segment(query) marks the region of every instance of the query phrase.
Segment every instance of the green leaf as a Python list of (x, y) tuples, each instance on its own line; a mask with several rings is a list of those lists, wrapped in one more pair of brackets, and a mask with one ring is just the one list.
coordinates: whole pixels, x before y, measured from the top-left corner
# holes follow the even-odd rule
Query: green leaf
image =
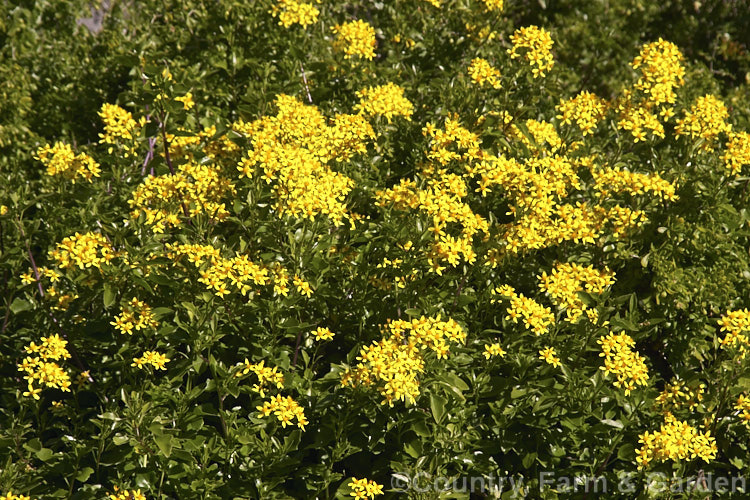
[(112, 438), (113, 443), (117, 446), (121, 446), (129, 441), (129, 437), (121, 435), (117, 435)]
[(51, 449), (45, 448), (43, 448), (36, 452), (37, 459), (38, 458), (43, 461), (46, 461), (50, 459), (54, 454), (54, 453)]
[(171, 454), (173, 445), (172, 440), (172, 436), (168, 434), (161, 435), (154, 435), (154, 440), (163, 455), (168, 458)]
[(34, 438), (30, 440), (23, 444), (23, 448), (31, 452), (36, 452), (40, 451), (43, 447), (40, 440), (38, 438)]
[(17, 314), (20, 312), (30, 310), (33, 308), (33, 305), (29, 302), (20, 298), (15, 298), (10, 306), (10, 309), (13, 314)]
[(114, 289), (110, 283), (105, 283), (104, 286), (103, 300), (105, 308), (109, 309), (113, 305), (115, 301), (115, 297), (116, 297)]
[(79, 471), (76, 477), (76, 480), (85, 483), (94, 471), (94, 469), (90, 467), (85, 467)]
[(617, 457), (622, 460), (628, 462), (635, 460), (635, 446), (631, 443), (625, 443), (618, 448)]
[(432, 412), (433, 418), (435, 419), (436, 423), (440, 423), (444, 417), (446, 413), (445, 405), (447, 401), (446, 399), (440, 396), (434, 394), (430, 394), (430, 404)]

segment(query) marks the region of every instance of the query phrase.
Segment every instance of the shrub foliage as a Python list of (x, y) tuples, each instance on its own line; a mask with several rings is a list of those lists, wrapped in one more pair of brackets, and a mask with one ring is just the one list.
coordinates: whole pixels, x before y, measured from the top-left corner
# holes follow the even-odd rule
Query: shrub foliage
[[(750, 19), (744, 2), (405, 0), (374, 2), (190, 0), (90, 1), (10, 0), (0, 5), (0, 150), (0, 324), (0, 493), (10, 498), (433, 498), (470, 498), (465, 479), (515, 478), (520, 487), (473, 492), (488, 497), (587, 498), (586, 487), (565, 481), (577, 477), (605, 481), (611, 498), (682, 498), (717, 495), (744, 499), (745, 490), (706, 492), (706, 477), (744, 478), (749, 471), (750, 395), (750, 280), (747, 200), (750, 162), (750, 56), (741, 36)], [(103, 22), (93, 30), (81, 21), (87, 16)]]

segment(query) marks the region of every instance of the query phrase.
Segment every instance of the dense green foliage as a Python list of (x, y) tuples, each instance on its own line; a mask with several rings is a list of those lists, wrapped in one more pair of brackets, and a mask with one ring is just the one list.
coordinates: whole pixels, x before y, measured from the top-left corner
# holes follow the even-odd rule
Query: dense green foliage
[[(484, 0), (403, 0), (311, 3), (320, 12), (309, 26), (280, 26), (275, 0), (155, 0), (102, 2), (103, 29), (93, 32), (78, 21), (97, 10), (86, 0), (7, 0), (0, 5), (0, 458), (0, 491), (40, 498), (104, 498), (117, 490), (138, 490), (148, 498), (350, 498), (357, 494), (352, 478), (367, 478), (383, 486), (384, 497), (439, 498), (433, 479), (523, 478), (523, 488), (503, 487), (502, 498), (595, 498), (599, 493), (564, 490), (566, 477), (606, 478), (609, 498), (746, 498), (748, 490), (699, 492), (703, 477), (743, 478), (750, 473), (750, 405), (741, 409), (750, 388), (743, 309), (750, 306), (749, 164), (730, 170), (731, 140), (750, 130), (749, 7), (745, 1), (506, 1), (502, 10), (489, 10)], [(640, 139), (621, 122), (634, 110), (649, 110), (654, 94), (637, 86), (643, 70), (632, 63), (645, 46), (662, 38), (676, 44), (685, 84), (677, 84), (662, 131)], [(418, 364), (416, 392), (385, 405), (386, 391), (353, 377), (368, 346), (399, 352), (426, 326), (427, 338), (405, 357)], [(672, 418), (711, 439), (716, 453), (659, 460), (658, 453), (643, 461), (643, 435), (656, 432)], [(68, 358), (55, 359), (71, 382), (69, 392), (35, 383), (19, 365), (53, 334), (67, 341)], [(534, 24), (551, 35), (554, 65), (538, 77), (523, 56), (511, 58), (516, 30)], [(633, 339), (621, 372), (630, 377), (643, 364), (645, 378), (630, 390), (613, 385), (617, 370), (606, 369), (601, 339), (611, 333)], [(605, 110), (589, 135), (562, 118), (560, 104), (583, 91), (598, 95)], [(357, 19), (375, 28), (374, 58), (345, 57), (333, 28)], [(683, 131), (694, 105), (706, 94), (721, 100), (729, 116), (712, 115), (720, 132), (700, 138)], [(364, 88), (397, 84), (414, 109), (388, 115), (365, 110)], [(538, 285), (555, 270), (572, 264), (590, 270), (565, 300)], [(116, 104), (132, 114), (132, 141), (114, 132), (106, 143), (103, 105)], [(262, 406), (277, 394), (291, 397), (309, 423), (263, 415)], [(83, 165), (79, 175), (52, 172), (42, 150), (71, 147), (64, 165)], [(498, 70), (496, 87), (471, 77), (469, 68), (481, 57)], [(615, 187), (623, 171), (643, 174), (647, 188)], [(537, 246), (528, 234), (540, 223), (558, 230)], [(283, 383), (258, 380), (259, 362), (283, 374)], [(151, 210), (163, 203), (175, 223), (155, 224)], [(167, 356), (163, 370), (138, 358), (151, 351)], [(90, 236), (90, 252), (74, 248), (76, 233)], [(458, 123), (453, 141), (441, 146), (438, 134)], [(150, 199), (145, 187), (157, 177), (167, 184)], [(144, 322), (125, 334), (128, 310)], [(545, 220), (534, 202), (561, 209)], [(411, 334), (398, 334), (399, 321), (415, 321)], [(444, 498), (469, 498), (468, 490), (455, 487)], [(736, 326), (725, 327), (732, 311), (739, 311)], [(290, 126), (281, 134), (271, 117)], [(364, 371), (376, 381), (375, 362)], [(240, 267), (255, 278), (237, 278)]]

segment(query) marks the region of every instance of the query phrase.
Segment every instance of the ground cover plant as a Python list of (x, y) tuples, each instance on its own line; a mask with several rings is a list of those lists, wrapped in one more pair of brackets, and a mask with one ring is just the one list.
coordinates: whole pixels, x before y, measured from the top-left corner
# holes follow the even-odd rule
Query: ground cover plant
[(750, 25), (750, 10), (744, 2), (614, 1), (393, 0), (384, 2), (187, 0), (89, 1), (11, 0), (0, 5), (0, 275), (0, 494), (5, 498), (629, 498), (747, 498), (750, 424), (750, 296), (748, 186), (750, 182), (750, 57), (743, 27)]

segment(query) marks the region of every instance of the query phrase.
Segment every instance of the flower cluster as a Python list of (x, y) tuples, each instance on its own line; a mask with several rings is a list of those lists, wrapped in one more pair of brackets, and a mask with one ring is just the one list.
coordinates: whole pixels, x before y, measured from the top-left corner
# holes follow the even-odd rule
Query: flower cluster
[(401, 116), (410, 121), (413, 113), (413, 106), (411, 102), (404, 97), (404, 89), (401, 87), (392, 83), (387, 84), (374, 87), (369, 87), (355, 93), (361, 101), (355, 106), (355, 110), (368, 116), (385, 116), (390, 124), (393, 116)]
[(502, 11), (504, 4), (504, 0), (481, 0), (484, 4), (485, 10), (489, 12), (494, 11)]
[(7, 494), (0, 496), (0, 500), (30, 500), (32, 499), (28, 496), (18, 494), (14, 494), (11, 490)]
[(746, 132), (730, 132), (725, 152), (721, 157), (727, 169), (734, 175), (739, 174), (743, 166), (750, 164), (750, 134)]
[(703, 401), (706, 385), (699, 382), (689, 384), (682, 380), (675, 378), (669, 383), (665, 384), (664, 388), (656, 399), (655, 404), (659, 407), (663, 413), (670, 413), (681, 409), (686, 408), (692, 411)]
[(279, 18), (278, 24), (286, 28), (288, 28), (294, 24), (299, 24), (304, 28), (318, 21), (319, 11), (315, 6), (309, 3), (301, 2), (294, 0), (278, 0), (272, 8), (271, 14), (275, 17)]
[(276, 100), (277, 115), (263, 117), (249, 124), (239, 123), (235, 124), (236, 131), (250, 138), (252, 148), (245, 155), (238, 165), (238, 169), (244, 177), (254, 177), (256, 168), (262, 165), (264, 181), (275, 184), (276, 208), (278, 214), (312, 219), (319, 214), (327, 215), (335, 224), (340, 225), (345, 217), (353, 221), (357, 217), (347, 211), (344, 201), (354, 184), (350, 178), (331, 169), (328, 163), (348, 161), (355, 155), (366, 152), (366, 142), (376, 137), (372, 127), (363, 116), (342, 114), (336, 116), (331, 125), (317, 107), (305, 105), (291, 96), (279, 95)]
[[(505, 319), (518, 323), (522, 318), (525, 326), (537, 336), (548, 333), (550, 326), (554, 324), (554, 316), (550, 308), (543, 306), (531, 298), (527, 297), (522, 294), (516, 293), (514, 288), (508, 285), (503, 285), (492, 290), (492, 295), (499, 295), (510, 301), (510, 306), (506, 309), (507, 315)], [(493, 302), (497, 301), (493, 298)]]
[(481, 87), (487, 85), (495, 89), (500, 89), (502, 86), (500, 79), (500, 71), (489, 63), (486, 59), (480, 58), (474, 58), (468, 68), (469, 75), (472, 81)]
[(613, 375), (618, 377), (613, 386), (624, 389), (625, 395), (629, 395), (631, 391), (635, 389), (637, 385), (646, 385), (648, 378), (648, 369), (642, 356), (631, 349), (636, 343), (631, 337), (624, 333), (618, 334), (609, 333), (605, 336), (601, 336), (597, 342), (603, 347), (600, 356), (605, 357), (605, 364), (600, 368), (608, 375)]
[(344, 52), (344, 57), (348, 59), (354, 56), (370, 60), (375, 56), (376, 41), (374, 28), (366, 22), (361, 20), (358, 20), (334, 26), (332, 29), (337, 36), (333, 44), (335, 49)]
[(326, 327), (318, 327), (313, 333), (316, 341), (327, 340), (332, 340), (335, 334), (328, 328)]
[(641, 447), (636, 452), (636, 461), (640, 470), (646, 467), (653, 461), (680, 460), (691, 459), (697, 457), (707, 462), (715, 458), (718, 450), (715, 439), (710, 435), (710, 431), (700, 432), (686, 422), (678, 420), (669, 413), (665, 418), (665, 423), (661, 426), (659, 431), (653, 432), (646, 432), (640, 436)]
[(150, 306), (134, 297), (127, 304), (123, 306), (121, 314), (115, 316), (114, 321), (110, 322), (120, 333), (125, 334), (132, 335), (133, 330), (139, 331), (143, 329), (156, 329), (159, 324), (154, 315)]
[(275, 385), (277, 389), (282, 389), (284, 382), (284, 375), (275, 367), (265, 366), (265, 360), (262, 360), (258, 363), (250, 363), (246, 358), (244, 363), (240, 365), (239, 371), (234, 376), (239, 377), (246, 375), (251, 371), (258, 377), (258, 383), (252, 386), (252, 391), (259, 393), (260, 397), (265, 397), (268, 386)]
[(592, 294), (601, 294), (606, 288), (614, 283), (614, 274), (607, 270), (599, 271), (590, 266), (584, 266), (574, 263), (557, 263), (548, 276), (546, 271), (539, 276), (539, 288), (550, 296), (555, 304), (560, 308), (564, 308), (566, 313), (566, 320), (572, 323), (576, 322), (588, 308), (579, 296), (579, 292), (585, 291)]
[(721, 341), (722, 348), (738, 348), (741, 358), (744, 358), (747, 353), (750, 346), (750, 339), (744, 332), (750, 331), (750, 310), (746, 309), (729, 311), (724, 315), (721, 318), (718, 322), (721, 327), (719, 331), (727, 333)]
[(24, 377), (28, 385), (28, 390), (22, 394), (38, 400), (43, 386), (50, 388), (57, 388), (64, 392), (69, 392), (71, 383), (69, 376), (62, 367), (54, 361), (69, 359), (71, 356), (67, 349), (67, 341), (55, 334), (47, 337), (43, 337), (39, 346), (34, 341), (25, 347), (25, 351), (28, 355), (18, 366), (19, 371), (25, 373)]
[(93, 177), (100, 177), (100, 165), (85, 153), (75, 154), (70, 145), (60, 142), (56, 142), (52, 147), (48, 144), (38, 149), (34, 157), (42, 163), (46, 168), (47, 174), (51, 176), (61, 176), (75, 183), (77, 178), (82, 177), (92, 183)]
[[(61, 277), (61, 275), (58, 271), (42, 266), (36, 268), (40, 278), (44, 278), (49, 279), (51, 283), (55, 283), (59, 281)], [(24, 285), (27, 285), (35, 282), (36, 280), (33, 268), (29, 268), (27, 272), (20, 275), (21, 280)]]
[(501, 357), (505, 357), (506, 351), (497, 343), (492, 343), (494, 344), (485, 345), (483, 354), (487, 360), (496, 356)]
[(560, 114), (556, 117), (568, 125), (575, 122), (578, 127), (584, 136), (592, 134), (599, 123), (604, 119), (608, 106), (607, 101), (587, 91), (583, 91), (574, 97), (566, 100), (562, 100), (556, 109)]
[(738, 415), (745, 426), (750, 427), (750, 398), (743, 394), (741, 394), (738, 398), (735, 404), (734, 409), (741, 413)]
[(122, 154), (124, 158), (127, 158), (135, 152), (135, 146), (134, 141), (139, 125), (133, 118), (132, 114), (119, 106), (112, 104), (104, 103), (98, 114), (104, 123), (104, 132), (99, 134), (100, 140), (100, 144), (109, 144), (108, 152), (112, 154), (114, 147), (123, 145), (123, 142), (127, 142), (125, 149)]
[(606, 168), (604, 169), (592, 169), (592, 175), (596, 184), (595, 188), (601, 197), (605, 198), (614, 193), (626, 192), (635, 195), (640, 195), (647, 192), (651, 192), (663, 199), (675, 202), (678, 198), (675, 193), (675, 185), (664, 179), (658, 174), (643, 174), (620, 169), (621, 168)]
[[(274, 262), (269, 266), (254, 263), (247, 255), (238, 254), (231, 258), (223, 258), (219, 250), (211, 245), (187, 244), (174, 244), (166, 244), (167, 257), (176, 261), (184, 257), (198, 269), (200, 274), (198, 282), (202, 283), (216, 295), (223, 298), (231, 292), (231, 286), (243, 295), (253, 292), (253, 285), (265, 286), (273, 283), (275, 293), (280, 295), (287, 296), (290, 290), (290, 276), (280, 263)], [(298, 276), (294, 276), (293, 283), (300, 293), (308, 296), (313, 292), (308, 283)]]
[(478, 186), (476, 190), (484, 195), (497, 185), (502, 188), (510, 202), (510, 215), (515, 216), (515, 221), (500, 225), (500, 238), (496, 240), (498, 247), (489, 263), (495, 266), (501, 252), (515, 254), (528, 250), (544, 248), (567, 241), (592, 243), (605, 234), (606, 224), (611, 226), (611, 234), (618, 236), (642, 223), (643, 213), (626, 207), (616, 206), (608, 208), (583, 202), (573, 204), (561, 202), (571, 190), (580, 189), (581, 181), (577, 173), (578, 163), (565, 156), (557, 155), (529, 158), (521, 162), (503, 155), (493, 156), (485, 154), (477, 164), (466, 166), (467, 174), (477, 179)]
[(174, 98), (174, 100), (183, 104), (184, 110), (189, 110), (193, 108), (195, 104), (193, 98), (192, 92), (188, 92), (183, 96), (179, 96)]
[(548, 71), (550, 71), (554, 65), (554, 61), (551, 50), (554, 43), (548, 31), (533, 25), (517, 29), (511, 36), (512, 48), (507, 50), (512, 60), (523, 56), (532, 68), (532, 73), (534, 77), (544, 77)]
[(267, 417), (273, 413), (281, 423), (284, 428), (288, 425), (291, 425), (293, 420), (296, 419), (296, 424), (300, 429), (305, 430), (305, 426), (309, 423), (304, 414), (304, 409), (292, 398), (288, 396), (277, 395), (272, 397), (261, 406), (258, 406), (257, 409), (263, 417)]
[(102, 265), (109, 262), (118, 255), (104, 236), (98, 233), (90, 232), (82, 234), (76, 232), (73, 236), (66, 237), (61, 242), (57, 243), (55, 249), (49, 252), (50, 259), (56, 262), (57, 266), (62, 269), (71, 268), (75, 266), (81, 269), (92, 267), (100, 269)]
[(155, 351), (145, 351), (140, 358), (133, 358), (133, 363), (130, 365), (142, 369), (146, 365), (150, 365), (157, 370), (166, 370), (165, 364), (171, 360), (164, 355)]
[(631, 101), (624, 99), (617, 108), (620, 118), (618, 122), (618, 127), (623, 130), (629, 131), (632, 135), (635, 143), (645, 141), (649, 132), (654, 136), (664, 138), (665, 134), (664, 128), (657, 116), (647, 108), (643, 107), (633, 106)]
[(393, 407), (394, 401), (414, 402), (419, 394), (419, 386), (418, 375), (424, 371), (424, 360), (423, 351), (428, 350), (435, 352), (438, 358), (445, 358), (449, 353), (448, 342), (464, 343), (466, 334), (454, 320), (442, 321), (438, 318), (422, 318), (409, 321), (401, 320), (391, 321), (384, 327), (389, 336), (361, 349), (357, 359), (360, 363), (353, 369), (347, 370), (342, 377), (342, 387), (374, 387), (383, 397), (382, 403)]
[(660, 38), (657, 42), (646, 44), (630, 65), (641, 72), (639, 78), (632, 88), (626, 89), (615, 105), (619, 117), (618, 128), (631, 132), (635, 142), (645, 141), (649, 132), (654, 136), (664, 138), (665, 132), (659, 116), (666, 120), (672, 116), (676, 95), (675, 89), (684, 84), (685, 67), (681, 64), (683, 57), (676, 45)]
[(529, 119), (524, 122), (526, 132), (522, 131), (517, 125), (512, 124), (509, 131), (509, 136), (519, 140), (523, 143), (526, 148), (536, 156), (543, 154), (553, 154), (559, 150), (562, 146), (562, 142), (553, 124), (543, 121)]
[(676, 97), (675, 88), (684, 85), (685, 68), (682, 64), (684, 57), (675, 44), (659, 38), (657, 41), (644, 45), (639, 54), (631, 63), (632, 68), (640, 71), (639, 80), (635, 83), (634, 88), (642, 92), (648, 102), (655, 105), (662, 104), (674, 104)]
[(46, 291), (45, 298), (51, 302), (50, 307), (51, 310), (67, 310), (72, 302), (79, 297), (77, 294), (71, 293), (61, 293), (54, 287), (49, 287)]
[(121, 490), (116, 486), (112, 489), (115, 491), (107, 496), (107, 500), (146, 500), (146, 496), (142, 494), (140, 489), (136, 490)]
[(459, 124), (458, 118), (449, 118), (445, 120), (444, 129), (437, 128), (433, 123), (428, 122), (423, 129), (423, 134), (430, 139), (430, 148), (426, 155), (430, 161), (445, 166), (454, 161), (463, 162), (470, 164), (483, 157), (478, 136)]
[(725, 122), (729, 115), (726, 107), (723, 102), (713, 95), (709, 94), (698, 98), (689, 111), (685, 111), (684, 117), (677, 121), (675, 132), (678, 136), (683, 135), (691, 137), (693, 139), (701, 138), (705, 141), (701, 146), (704, 151), (713, 151), (715, 142), (721, 133), (731, 133), (731, 125)]
[(371, 481), (365, 478), (362, 479), (352, 478), (348, 485), (352, 490), (350, 494), (354, 499), (368, 499), (372, 500), (377, 495), (383, 495), (383, 486), (373, 481)]
[(560, 364), (560, 360), (557, 356), (556, 350), (552, 347), (546, 347), (539, 351), (539, 359), (544, 361), (554, 367), (558, 367)]
[(186, 163), (178, 167), (174, 175), (149, 176), (136, 188), (128, 202), (132, 210), (130, 215), (134, 220), (143, 215), (146, 223), (157, 233), (163, 232), (167, 226), (177, 226), (180, 222), (180, 215), (191, 217), (201, 214), (220, 220), (225, 219), (229, 214), (222, 200), (237, 194), (233, 183), (222, 175), (220, 167), (193, 163)]

